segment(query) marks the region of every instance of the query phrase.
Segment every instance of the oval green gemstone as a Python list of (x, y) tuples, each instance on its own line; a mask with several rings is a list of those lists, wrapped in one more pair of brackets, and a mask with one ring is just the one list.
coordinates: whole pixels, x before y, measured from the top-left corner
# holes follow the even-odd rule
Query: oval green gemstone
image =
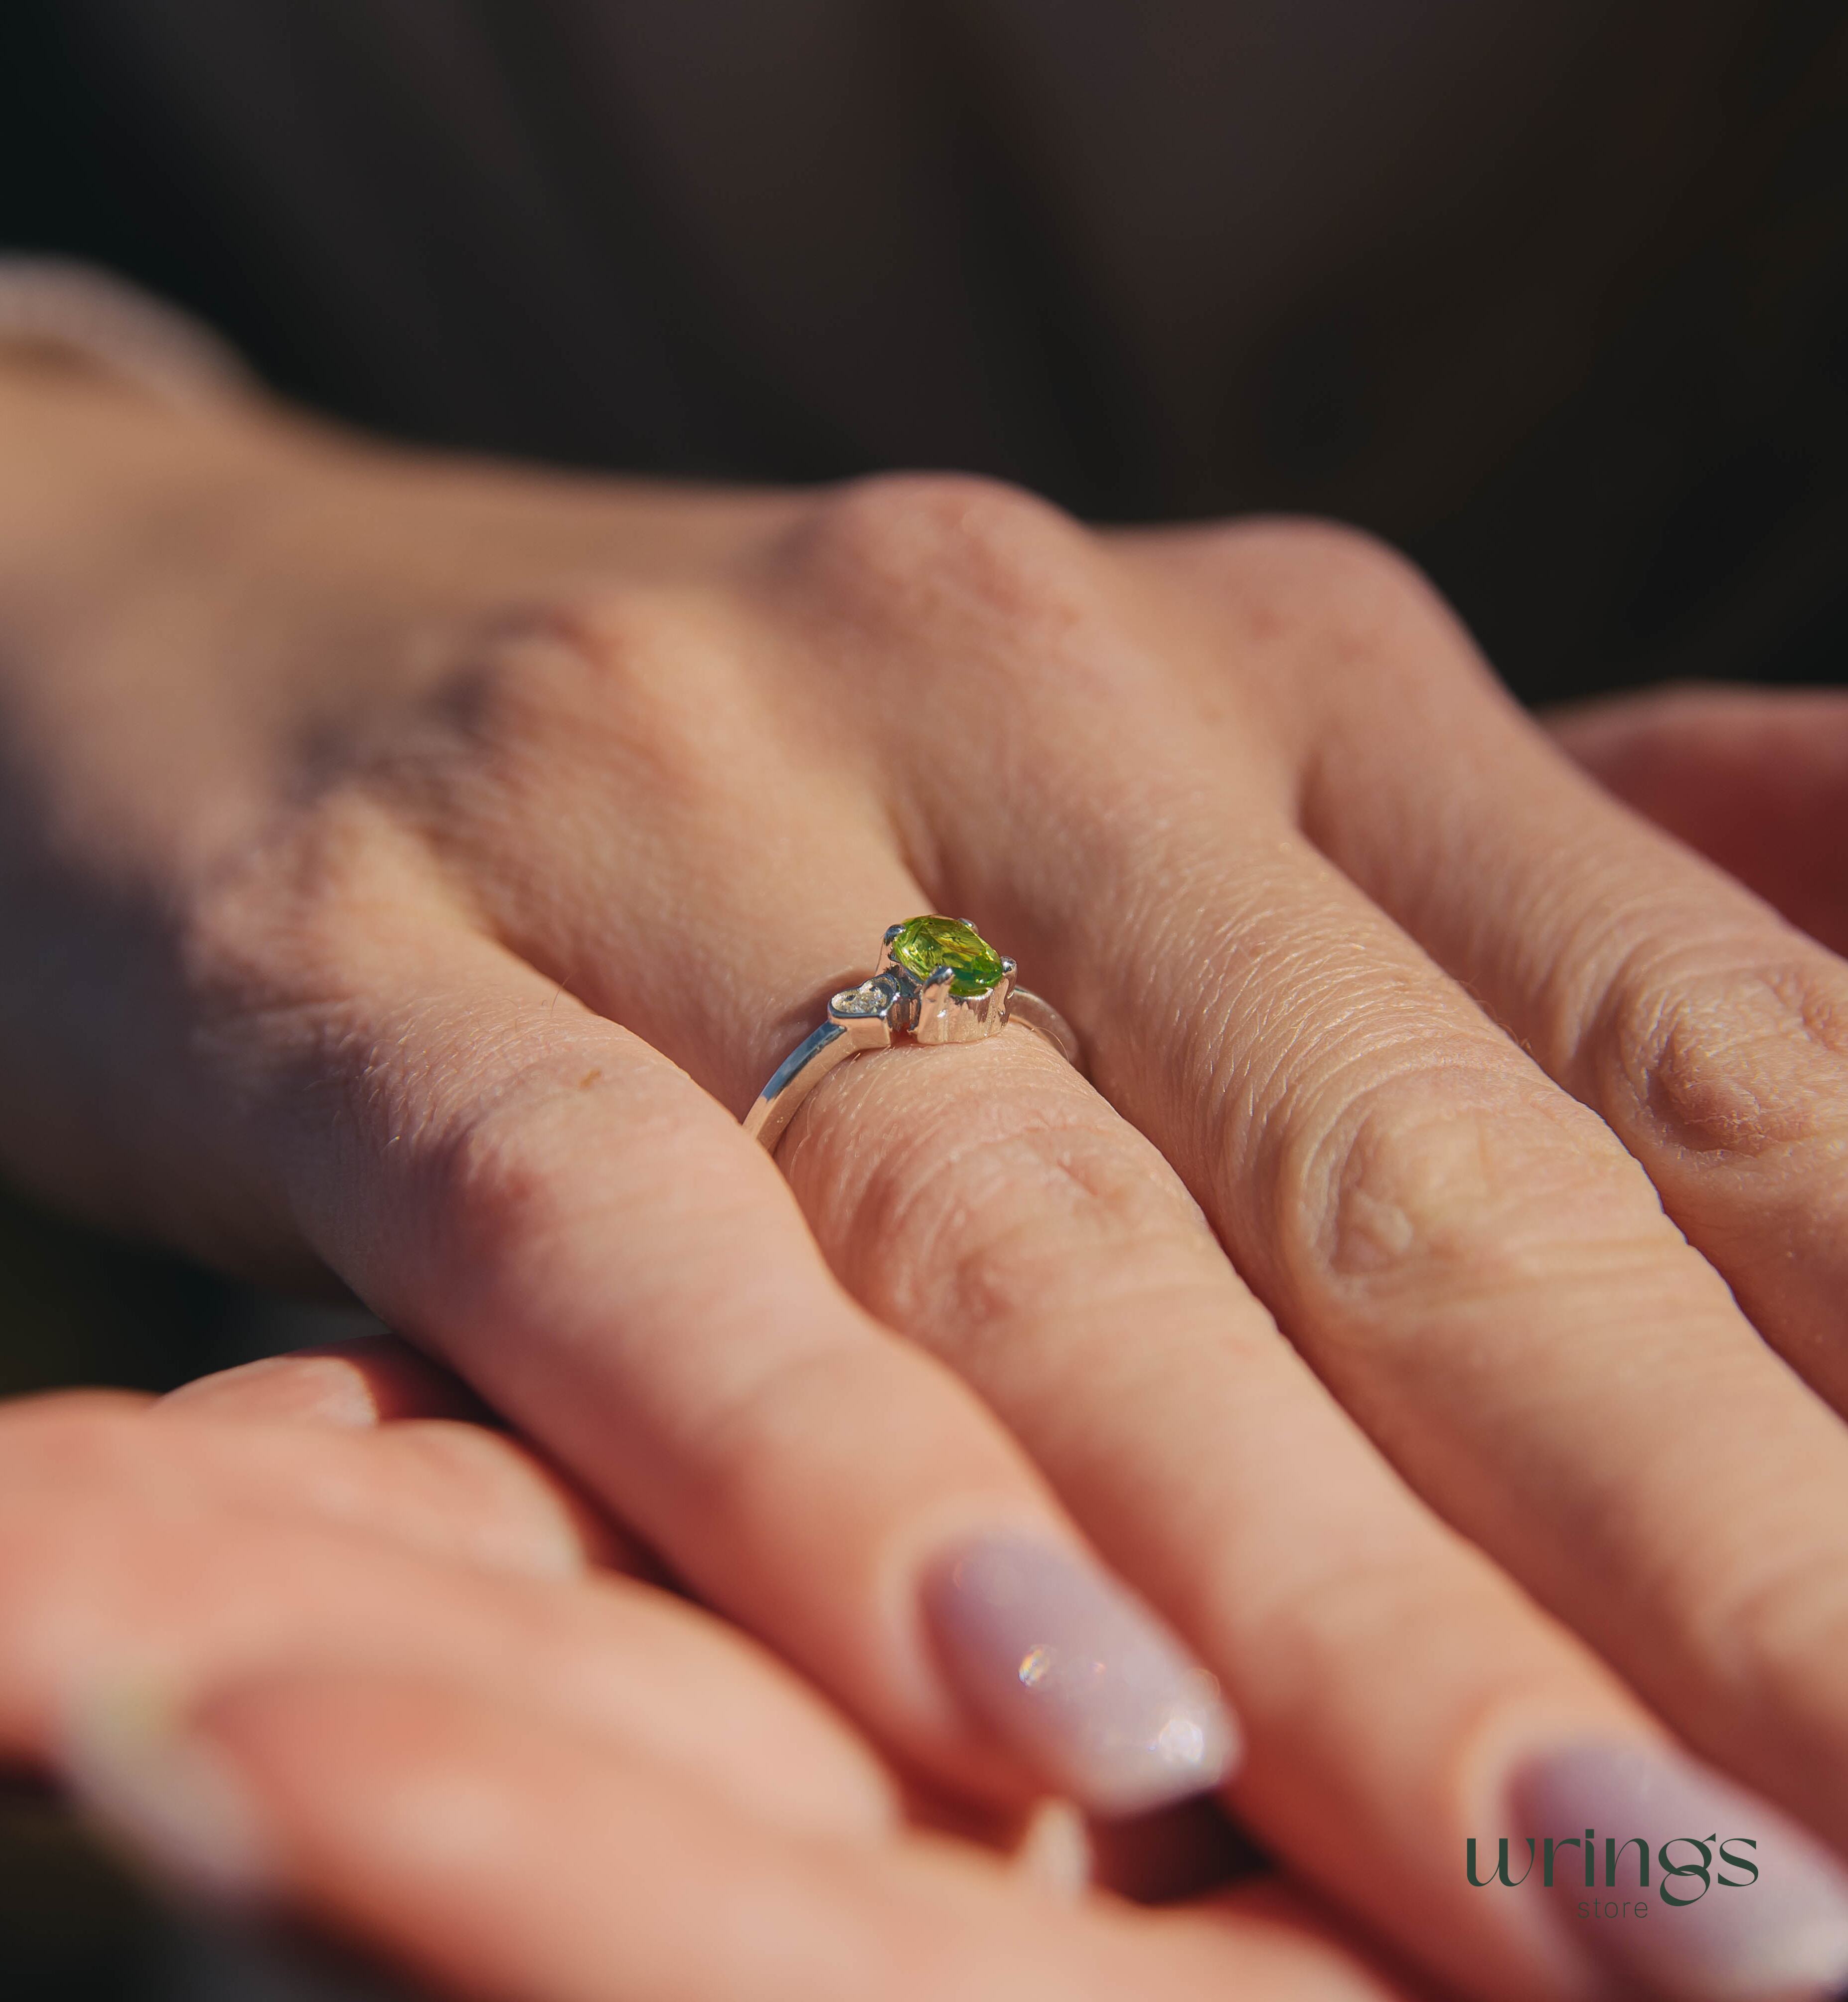
[(890, 943), (892, 959), (921, 985), (927, 982), (937, 968), (947, 966), (951, 970), (951, 994), (967, 998), (987, 992), (999, 983), (1004, 973), (1001, 957), (971, 927), (959, 920), (935, 916), (916, 917), (903, 925)]

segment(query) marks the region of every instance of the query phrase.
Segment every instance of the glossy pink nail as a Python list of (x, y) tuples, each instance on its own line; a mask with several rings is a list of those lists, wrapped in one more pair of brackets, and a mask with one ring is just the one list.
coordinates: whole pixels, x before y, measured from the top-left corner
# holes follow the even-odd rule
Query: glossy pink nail
[[(1527, 1767), (1514, 1780), (1510, 1794), (1519, 1838), (1511, 1844), (1509, 1875), (1536, 1884), (1565, 1926), (1613, 1972), (1682, 2002), (1822, 2002), (1848, 1992), (1848, 1871), (1818, 1841), (1756, 1796), (1683, 1755), (1645, 1745), (1592, 1743), (1567, 1747)], [(1492, 1882), (1498, 1857), (1489, 1855), (1481, 1873)]]
[(1015, 1533), (990, 1535), (952, 1552), (926, 1578), (923, 1603), (933, 1638), (950, 1677), (971, 1710), (1055, 1788), (1100, 1814), (1137, 1813), (1212, 1787), (1229, 1771), (1236, 1753), (1236, 1730), (1214, 1679), (1148, 1608), (1088, 1560), (1059, 1546)]

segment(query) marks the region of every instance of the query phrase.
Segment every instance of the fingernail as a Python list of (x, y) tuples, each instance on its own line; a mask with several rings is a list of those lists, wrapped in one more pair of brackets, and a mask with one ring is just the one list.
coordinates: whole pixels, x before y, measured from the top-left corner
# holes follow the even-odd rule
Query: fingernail
[(988, 1536), (953, 1551), (927, 1575), (922, 1598), (927, 1623), (945, 1669), (969, 1708), (1059, 1791), (1103, 1815), (1135, 1814), (1212, 1787), (1231, 1769), (1237, 1748), (1236, 1729), (1215, 1681), (1146, 1607), (1088, 1561), (1058, 1546), (1015, 1533)]
[(173, 1705), (143, 1690), (92, 1697), (72, 1713), (63, 1736), (62, 1776), (81, 1810), (129, 1857), (174, 1887), (215, 1904), (242, 1905), (260, 1900), (274, 1879), (256, 1813), (242, 1786), (226, 1760), (187, 1731)]
[[(1536, 1840), (1532, 1882), (1543, 1880), (1546, 1839), (1554, 1839), (1553, 1910), (1606, 1969), (1682, 2002), (1820, 2002), (1848, 1990), (1848, 1871), (1814, 1838), (1760, 1799), (1691, 1759), (1661, 1749), (1590, 1742), (1564, 1749), (1517, 1773), (1509, 1791), (1522, 1840), (1512, 1844), (1515, 1875), (1528, 1863), (1525, 1837)], [(1585, 1884), (1585, 1844), (1592, 1843), (1594, 1885)], [(1650, 1851), (1646, 1887), (1639, 1843)], [(1483, 1868), (1494, 1884), (1492, 1854)]]

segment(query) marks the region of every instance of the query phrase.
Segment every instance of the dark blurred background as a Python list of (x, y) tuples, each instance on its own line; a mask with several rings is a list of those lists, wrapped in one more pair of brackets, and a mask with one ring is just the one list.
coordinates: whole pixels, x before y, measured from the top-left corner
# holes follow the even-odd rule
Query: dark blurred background
[(291, 393), (400, 436), (640, 471), (803, 481), (900, 465), (960, 466), (1021, 480), (1094, 519), (1152, 519), (1257, 507), (1322, 511), (1375, 528), (1426, 564), (1518, 692), (1536, 701), (1682, 674), (1809, 680), (1836, 675), (1848, 619), (1848, 14), (1830, 0), (9, 0), (0, 15), (0, 242), (68, 250), (125, 270), (211, 319)]
[[(1841, 5), (1592, 0), (6, 0), (0, 10), (0, 246), (81, 256), (124, 272), (213, 321), (286, 393), (409, 439), (648, 473), (800, 482), (898, 465), (957, 465), (1024, 482), (1094, 520), (1156, 520), (1257, 507), (1319, 511), (1368, 525), (1424, 563), (1523, 698), (1543, 703), (1671, 677), (1837, 680), (1848, 640), (1848, 11)], [(151, 1387), (352, 1327), (71, 1228), (0, 1197), (0, 1395), (78, 1382)], [(26, 2002), (110, 2002), (173, 1992), (173, 1936), (37, 1801), (16, 1795), (0, 1815), (0, 1994)], [(258, 1979), (191, 1969), (192, 1991), (257, 1995)]]

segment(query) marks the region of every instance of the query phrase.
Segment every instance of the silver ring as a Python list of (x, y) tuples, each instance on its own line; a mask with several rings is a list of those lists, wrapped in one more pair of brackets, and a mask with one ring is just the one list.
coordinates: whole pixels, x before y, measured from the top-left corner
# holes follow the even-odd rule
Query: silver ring
[(1081, 1047), (1073, 1030), (1051, 1003), (1015, 985), (1016, 962), (992, 948), (968, 921), (927, 915), (887, 928), (876, 971), (865, 982), (832, 996), (825, 1021), (791, 1052), (772, 1075), (744, 1120), (744, 1129), (772, 1153), (802, 1100), (835, 1066), (863, 1052), (887, 1048), (902, 1033), (925, 1045), (967, 1043), (995, 1036), (1012, 1022), (1034, 1031), (1073, 1067), (1083, 1069)]

